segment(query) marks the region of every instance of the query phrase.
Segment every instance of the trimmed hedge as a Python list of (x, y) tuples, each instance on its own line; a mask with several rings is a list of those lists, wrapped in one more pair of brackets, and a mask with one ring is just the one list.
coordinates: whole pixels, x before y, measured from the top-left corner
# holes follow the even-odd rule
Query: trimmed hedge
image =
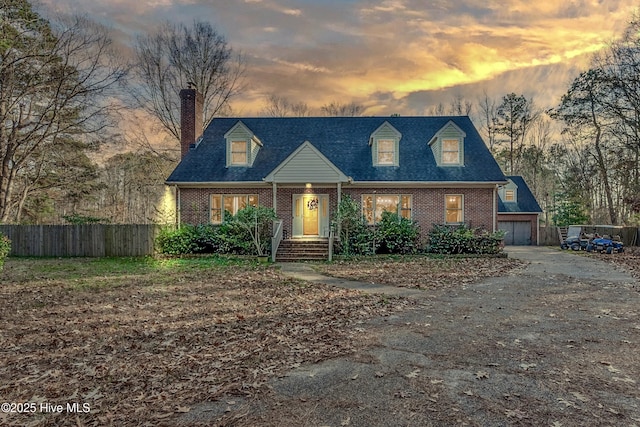
[(491, 233), (481, 228), (470, 228), (465, 225), (456, 226), (440, 225), (434, 225), (428, 236), (429, 242), (427, 246), (427, 252), (442, 254), (496, 254), (502, 252), (502, 244), (504, 236), (504, 231), (499, 231)]

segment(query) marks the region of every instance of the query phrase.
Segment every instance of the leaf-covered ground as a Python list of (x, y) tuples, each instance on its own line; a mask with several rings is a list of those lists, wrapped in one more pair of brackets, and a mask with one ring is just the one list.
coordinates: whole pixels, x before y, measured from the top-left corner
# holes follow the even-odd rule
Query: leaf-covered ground
[(623, 268), (636, 278), (640, 279), (640, 247), (627, 247), (623, 253), (609, 254), (591, 254), (590, 256), (607, 262)]
[(172, 425), (178, 417), (187, 413), (194, 402), (211, 401), (222, 395), (252, 395), (262, 388), (265, 381), (305, 362), (314, 362), (352, 352), (358, 345), (356, 325), (364, 319), (396, 312), (410, 304), (402, 300), (361, 295), (356, 292), (317, 285), (311, 286), (283, 276), (275, 268), (255, 265), (245, 262), (220, 264), (219, 260), (167, 260), (9, 259), (0, 275), (0, 401), (15, 404), (0, 413), (0, 425), (20, 426), (63, 425), (85, 426)]
[(522, 267), (524, 263), (515, 259), (498, 257), (438, 257), (409, 256), (405, 257), (369, 257), (358, 260), (340, 261), (330, 264), (319, 265), (317, 269), (324, 274), (341, 278), (372, 283), (428, 290), (444, 288), (472, 283), (488, 277), (499, 277), (507, 274), (515, 269)]

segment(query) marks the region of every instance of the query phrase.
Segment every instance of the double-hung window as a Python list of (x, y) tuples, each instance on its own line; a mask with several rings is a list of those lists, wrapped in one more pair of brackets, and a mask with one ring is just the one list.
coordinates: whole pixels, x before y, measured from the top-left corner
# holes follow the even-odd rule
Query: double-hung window
[(442, 142), (442, 164), (452, 165), (456, 165), (461, 163), (460, 158), (460, 143), (459, 139), (444, 139)]
[(243, 165), (247, 165), (248, 161), (247, 150), (247, 145), (248, 145), (246, 141), (237, 141), (235, 140), (231, 142), (231, 165), (236, 165), (240, 166)]
[(362, 196), (362, 212), (368, 224), (372, 225), (380, 221), (382, 217), (382, 213), (386, 211), (394, 213), (398, 213), (401, 217), (410, 219), (412, 214), (412, 195), (386, 195), (366, 194)]
[(396, 156), (396, 141), (391, 139), (379, 139), (377, 142), (377, 153), (378, 165), (393, 165), (397, 164), (395, 156)]
[(235, 214), (240, 210), (248, 206), (258, 206), (258, 195), (228, 195), (212, 194), (210, 197), (210, 222), (217, 225)]
[(463, 208), (463, 195), (445, 195), (445, 222), (448, 224), (458, 224), (463, 223), (464, 219)]

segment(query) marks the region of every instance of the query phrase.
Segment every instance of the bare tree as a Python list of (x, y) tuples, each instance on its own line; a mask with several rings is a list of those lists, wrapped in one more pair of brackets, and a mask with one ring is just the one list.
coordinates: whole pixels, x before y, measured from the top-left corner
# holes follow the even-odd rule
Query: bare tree
[(491, 99), (485, 91), (479, 102), (479, 108), (481, 112), (480, 116), (481, 124), (480, 129), (485, 135), (489, 148), (493, 153), (497, 143), (496, 136), (496, 124), (498, 120), (496, 111), (497, 109), (495, 100)]
[(357, 104), (353, 103), (344, 104), (338, 101), (333, 101), (332, 103), (326, 104), (321, 107), (321, 111), (325, 116), (348, 117), (352, 117), (361, 116), (365, 110), (364, 106)]
[(269, 117), (285, 117), (289, 116), (300, 117), (306, 117), (310, 115), (310, 110), (307, 104), (302, 102), (294, 103), (290, 102), (287, 98), (274, 94), (270, 94), (267, 100), (267, 103), (261, 112), (261, 115)]
[(180, 140), (180, 104), (179, 91), (190, 83), (194, 84), (204, 98), (203, 128), (205, 128), (214, 116), (222, 114), (229, 106), (229, 101), (242, 90), (242, 79), (244, 71), (244, 61), (240, 55), (235, 55), (225, 38), (209, 23), (196, 20), (191, 28), (183, 24), (175, 25), (168, 22), (160, 26), (156, 33), (140, 36), (135, 44), (136, 58), (135, 68), (138, 86), (133, 92), (138, 105), (155, 117), (161, 124), (176, 140)]
[[(0, 223), (21, 214), (14, 210), (24, 205), (31, 188), (38, 187), (34, 181), (43, 176), (52, 177), (43, 168), (56, 162), (46, 162), (55, 153), (61, 153), (70, 141), (92, 143), (102, 138), (110, 123), (113, 104), (104, 101), (108, 97), (112, 97), (118, 84), (125, 78), (126, 70), (113, 61), (112, 45), (106, 29), (80, 16), (60, 21), (54, 26), (34, 12), (27, 0), (17, 0), (3, 3), (0, 21), (2, 33), (0, 44)], [(21, 180), (26, 193), (16, 194), (16, 187)]]

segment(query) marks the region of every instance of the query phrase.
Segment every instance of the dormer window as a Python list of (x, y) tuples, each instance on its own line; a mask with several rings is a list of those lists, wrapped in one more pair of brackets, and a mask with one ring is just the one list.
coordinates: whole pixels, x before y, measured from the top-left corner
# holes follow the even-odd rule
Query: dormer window
[(243, 141), (233, 140), (231, 143), (231, 165), (240, 166), (247, 165), (247, 141)]
[(377, 148), (378, 152), (378, 165), (394, 165), (397, 163), (395, 157), (396, 150), (395, 149), (396, 140), (386, 139), (379, 139)]
[(239, 120), (224, 136), (226, 140), (226, 167), (251, 167), (257, 155), (262, 143), (250, 129)]
[(449, 165), (455, 165), (460, 164), (460, 139), (443, 139), (442, 146), (442, 163)]
[(450, 121), (434, 135), (429, 142), (432, 152), (438, 166), (464, 166), (464, 141), (466, 134), (463, 130), (452, 121)]
[(402, 136), (391, 124), (385, 121), (382, 125), (375, 130), (370, 136), (369, 143), (372, 149), (372, 162), (374, 166), (399, 166), (399, 143)]
[(508, 182), (506, 185), (499, 188), (499, 196), (501, 200), (505, 203), (517, 203), (517, 191), (518, 187), (513, 180), (508, 178)]

